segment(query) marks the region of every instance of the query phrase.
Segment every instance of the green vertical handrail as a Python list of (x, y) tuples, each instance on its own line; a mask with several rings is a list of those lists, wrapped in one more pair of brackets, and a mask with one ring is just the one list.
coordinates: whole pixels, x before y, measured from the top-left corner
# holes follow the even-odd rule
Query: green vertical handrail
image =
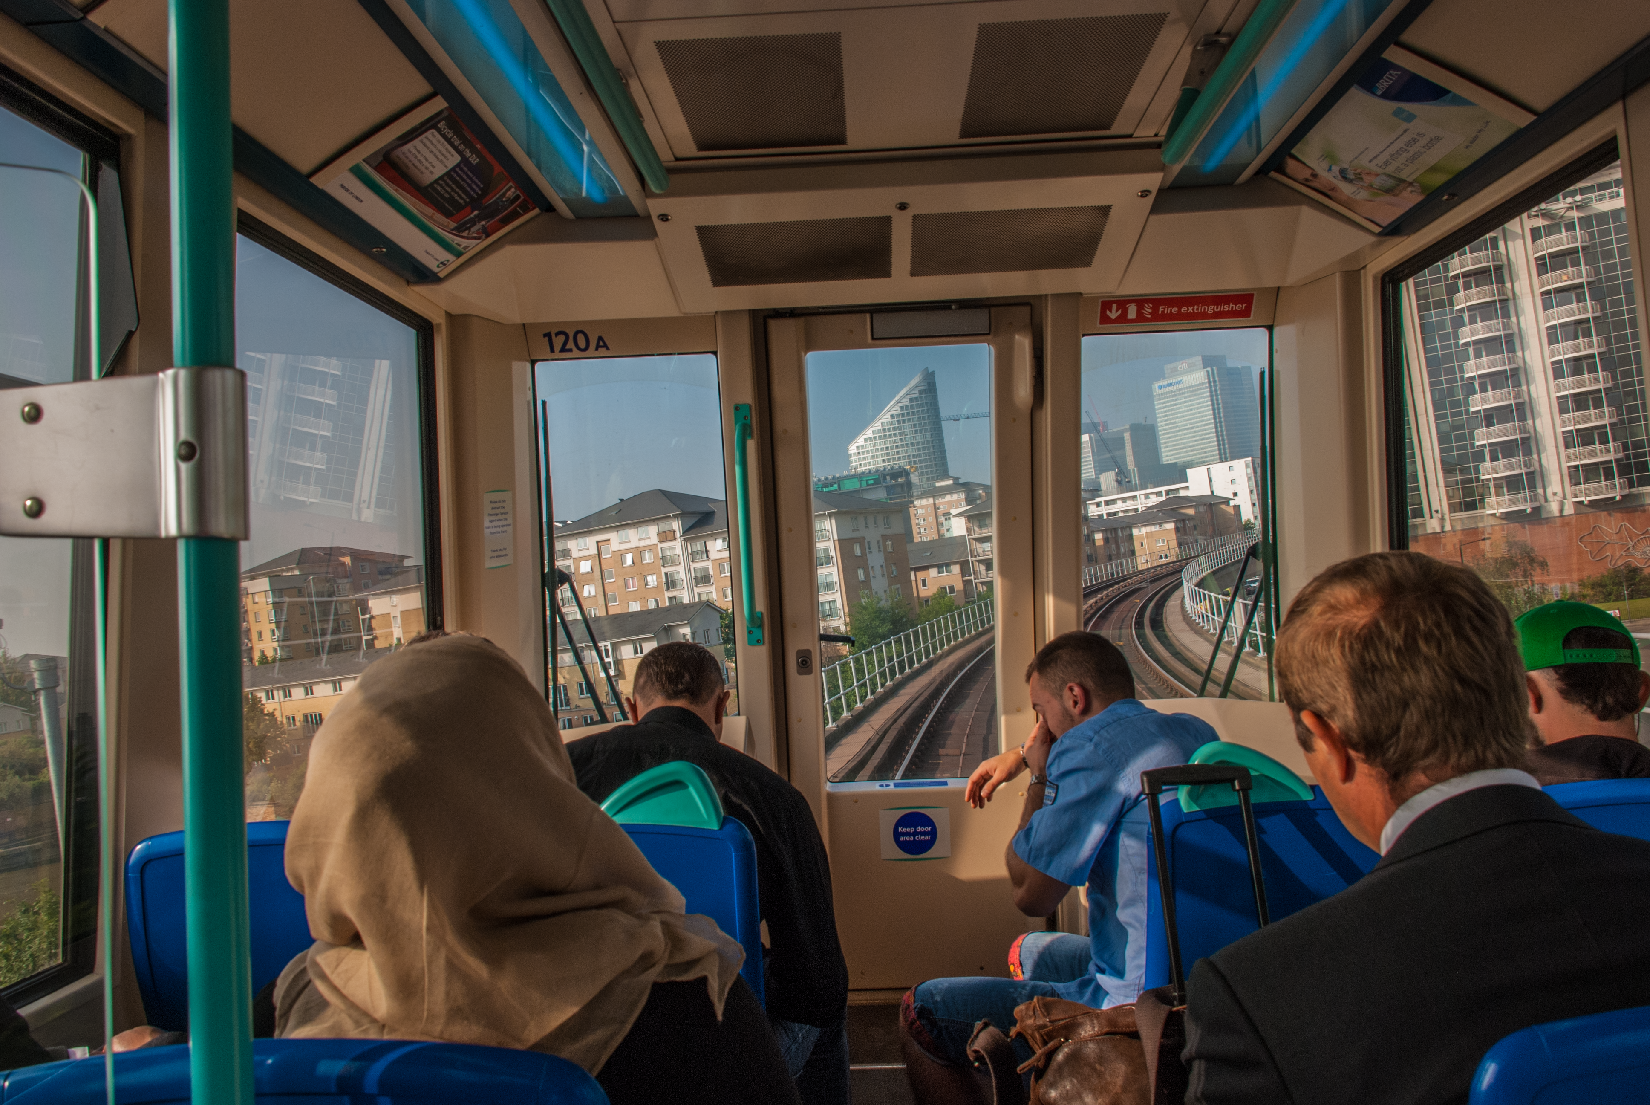
[[(180, 655), (192, 1101), (197, 1105), (249, 1105), (253, 1104), (250, 955), (239, 632), (237, 615), (238, 543), (225, 538), (185, 538), (178, 540)], [(235, 365), (234, 311), (235, 207), (233, 195), (228, 0), (169, 0), (169, 82), (173, 312), (173, 361), (179, 367)]]
[(656, 193), (663, 193), (670, 187), (668, 174), (647, 132), (637, 108), (590, 18), (581, 0), (545, 0), (549, 8), (626, 149), (630, 154), (646, 184)]
[[(1202, 698), (1210, 679), (1233, 612), (1238, 601), (1238, 596), (1250, 558), (1256, 555), (1258, 546), (1252, 543), (1240, 562), (1238, 573), (1233, 585), (1232, 595), (1227, 604), (1214, 640), (1214, 646), (1196, 696)], [(1240, 656), (1242, 649), (1242, 637), (1238, 642), (1238, 649)]]
[(736, 404), (734, 408), (735, 484), (743, 608), (748, 646), (764, 645), (763, 613), (756, 610), (749, 500), (749, 478), (747, 448), (753, 436), (752, 408), (750, 404)]
[(1269, 415), (1273, 382), (1267, 370), (1258, 373), (1258, 393), (1261, 427), (1261, 447), (1260, 468), (1257, 475), (1259, 499), (1257, 531), (1260, 541), (1264, 585), (1257, 594), (1257, 601), (1265, 603), (1266, 611), (1262, 630), (1268, 676), (1268, 701), (1276, 701), (1275, 639), (1277, 626), (1274, 611), (1274, 598), (1276, 590), (1276, 552), (1271, 515), (1270, 483), (1275, 444)]

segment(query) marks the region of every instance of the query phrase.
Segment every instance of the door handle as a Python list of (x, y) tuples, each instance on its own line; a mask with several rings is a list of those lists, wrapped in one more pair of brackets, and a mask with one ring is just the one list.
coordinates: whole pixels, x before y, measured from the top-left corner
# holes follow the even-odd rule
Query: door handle
[(734, 437), (735, 501), (739, 540), (743, 610), (748, 646), (764, 645), (763, 613), (755, 609), (749, 494), (749, 479), (747, 447), (753, 436), (752, 408), (750, 404), (736, 404), (734, 408), (735, 430)]

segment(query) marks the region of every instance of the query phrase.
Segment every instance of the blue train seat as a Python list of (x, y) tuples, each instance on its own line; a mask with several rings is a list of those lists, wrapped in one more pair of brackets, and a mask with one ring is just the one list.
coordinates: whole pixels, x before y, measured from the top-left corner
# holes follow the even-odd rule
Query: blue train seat
[(1607, 832), (1650, 840), (1650, 779), (1609, 779), (1557, 784), (1543, 788), (1545, 792), (1568, 811), (1597, 828)]
[[(126, 866), (126, 915), (136, 978), (148, 1022), (160, 1028), (182, 1031), (188, 1028), (186, 912), (185, 907), (183, 832), (172, 832), (145, 839), (131, 851)], [(312, 943), (302, 897), (285, 878), (284, 847), (289, 821), (248, 823), (248, 860), (252, 980), (254, 992), (273, 980), (292, 958)]]
[(1540, 1024), (1512, 1033), (1491, 1047), (1479, 1064), (1470, 1089), (1469, 1105), (1593, 1105), (1598, 1102), (1641, 1100), (1650, 1074), (1650, 1007), (1639, 1007)]
[(747, 828), (734, 818), (724, 817), (718, 829), (676, 825), (627, 824), (623, 827), (656, 871), (683, 894), (687, 912), (706, 915), (743, 946), (746, 956), (740, 972), (760, 1002), (764, 999), (757, 869), (754, 842)]
[[(1183, 963), (1189, 965), (1258, 929), (1240, 807), (1233, 805), (1185, 812), (1173, 798), (1162, 806), (1165, 841), (1172, 878)], [(1270, 917), (1274, 922), (1346, 888), (1373, 868), (1380, 856), (1351, 836), (1317, 786), (1310, 801), (1255, 802), (1253, 806)], [(1171, 978), (1155, 856), (1148, 850), (1146, 988), (1167, 985)]]
[[(606, 1105), (608, 1098), (593, 1078), (577, 1065), (555, 1056), (535, 1052), (457, 1044), (356, 1039), (285, 1039), (253, 1041), (253, 1076), (257, 1101), (269, 1105), (352, 1105), (369, 1101), (379, 1105), (493, 1105), (499, 1101), (527, 1105)], [(0, 1104), (105, 1105), (105, 1063), (98, 1057), (26, 1067), (0, 1075)], [(181, 1045), (125, 1052), (115, 1057), (116, 1098), (119, 1105), (190, 1105), (189, 1046)]]

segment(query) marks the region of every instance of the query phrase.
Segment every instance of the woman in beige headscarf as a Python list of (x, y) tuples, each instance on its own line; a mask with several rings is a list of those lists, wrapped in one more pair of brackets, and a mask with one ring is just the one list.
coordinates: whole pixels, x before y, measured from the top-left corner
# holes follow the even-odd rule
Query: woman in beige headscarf
[(437, 1040), (537, 1050), (564, 1056), (596, 1075), (613, 1101), (795, 1102), (795, 1092), (754, 996), (738, 975), (742, 950), (706, 917), (684, 915), (681, 895), (654, 872), (623, 830), (581, 794), (548, 706), (512, 659), (483, 638), (454, 635), (409, 647), (373, 664), (322, 726), (312, 746), (304, 790), (291, 823), (286, 850), (287, 877), (303, 895), (314, 945), (285, 968), (276, 988), (277, 1035)]

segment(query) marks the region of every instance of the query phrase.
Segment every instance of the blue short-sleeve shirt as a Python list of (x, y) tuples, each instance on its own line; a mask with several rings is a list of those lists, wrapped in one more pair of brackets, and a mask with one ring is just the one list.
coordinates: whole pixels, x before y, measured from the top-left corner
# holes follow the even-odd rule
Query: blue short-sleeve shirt
[(1049, 758), (1044, 803), (1012, 841), (1015, 853), (1031, 867), (1067, 885), (1087, 884), (1092, 963), (1084, 978), (1060, 985), (1063, 996), (1098, 1008), (1135, 1001), (1144, 977), (1149, 822), (1140, 784), (1141, 771), (1186, 763), (1198, 747), (1219, 739), (1212, 727), (1191, 715), (1158, 713), (1134, 699), (1116, 701), (1099, 714), (1069, 730), (1055, 741)]

